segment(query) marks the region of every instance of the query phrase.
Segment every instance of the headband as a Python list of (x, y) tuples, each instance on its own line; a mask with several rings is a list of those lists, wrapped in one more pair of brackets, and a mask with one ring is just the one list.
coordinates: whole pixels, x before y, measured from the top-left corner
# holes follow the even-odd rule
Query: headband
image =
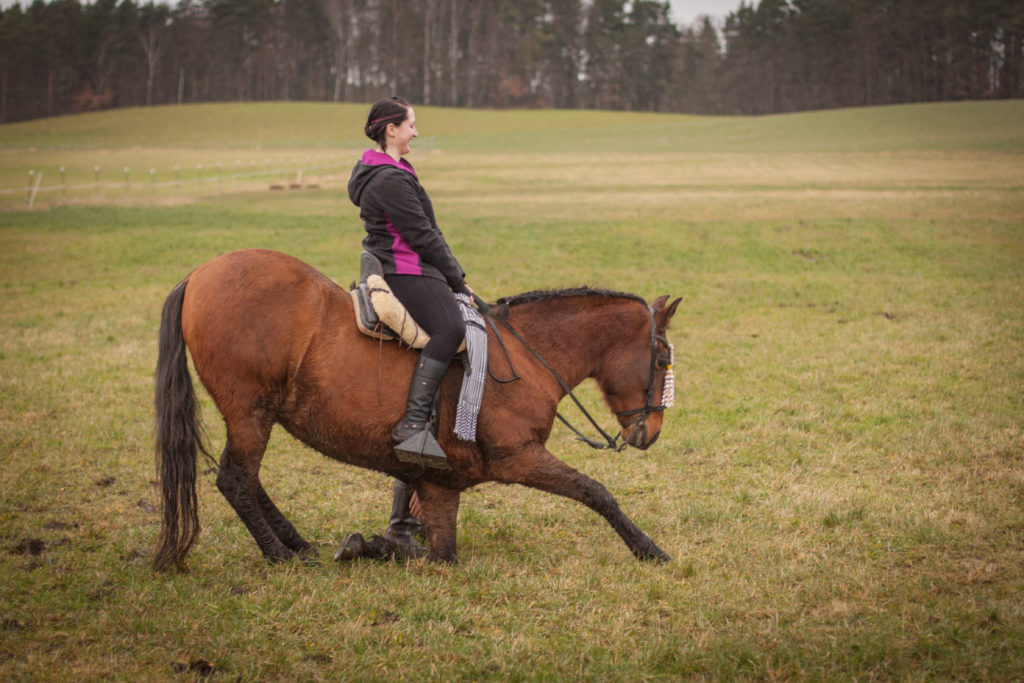
[(406, 110), (402, 112), (376, 119), (370, 122), (368, 125), (372, 126), (378, 123), (399, 117), (404, 118), (407, 114)]

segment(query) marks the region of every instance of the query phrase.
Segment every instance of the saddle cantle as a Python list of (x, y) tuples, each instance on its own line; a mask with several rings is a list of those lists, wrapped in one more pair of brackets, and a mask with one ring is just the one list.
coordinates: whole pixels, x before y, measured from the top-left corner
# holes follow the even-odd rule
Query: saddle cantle
[[(416, 349), (422, 349), (430, 339), (429, 335), (419, 326), (390, 289), (383, 277), (383, 269), (376, 257), (364, 251), (361, 256), (360, 282), (351, 289), (350, 294), (352, 298), (357, 328), (362, 333), (373, 338), (388, 341), (400, 340), (409, 347)], [(465, 349), (464, 339), (458, 351)]]

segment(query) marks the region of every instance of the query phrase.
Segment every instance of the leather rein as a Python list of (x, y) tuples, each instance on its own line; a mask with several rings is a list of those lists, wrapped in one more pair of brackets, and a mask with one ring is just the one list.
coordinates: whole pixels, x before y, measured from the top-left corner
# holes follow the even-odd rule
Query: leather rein
[[(513, 376), (508, 379), (497, 378), (488, 363), (488, 374), (495, 381), (501, 383), (511, 383), (521, 379), (516, 370), (502, 335), (495, 322), (499, 323), (550, 372), (562, 389), (571, 399), (605, 441), (604, 443), (590, 439), (577, 429), (556, 410), (556, 417), (567, 427), (577, 435), (577, 439), (596, 449), (608, 449), (618, 453), (626, 448), (627, 444), (619, 441), (621, 430), (613, 437), (604, 430), (576, 397), (572, 390), (540, 353), (533, 348), (507, 321), (493, 316), (489, 305), (474, 297), (477, 302), (479, 310), (494, 332), (503, 350)], [(662, 401), (658, 405), (654, 405), (654, 395), (655, 375), (657, 370), (658, 342), (662, 342), (671, 352), (672, 347), (665, 336), (657, 334), (653, 308), (648, 307), (650, 324), (651, 360), (646, 399), (646, 405), (641, 408), (615, 412), (616, 417), (636, 416), (630, 424), (638, 424), (644, 422), (652, 412), (663, 412), (668, 406)]]

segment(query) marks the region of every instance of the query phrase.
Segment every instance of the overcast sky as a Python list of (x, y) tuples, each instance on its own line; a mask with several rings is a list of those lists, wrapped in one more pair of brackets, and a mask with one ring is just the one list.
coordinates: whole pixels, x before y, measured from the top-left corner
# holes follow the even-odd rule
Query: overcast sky
[[(699, 16), (707, 15), (712, 17), (716, 25), (720, 25), (727, 15), (739, 8), (742, 0), (669, 0), (672, 8), (672, 20), (678, 25), (693, 25)], [(748, 5), (757, 3), (747, 0)]]

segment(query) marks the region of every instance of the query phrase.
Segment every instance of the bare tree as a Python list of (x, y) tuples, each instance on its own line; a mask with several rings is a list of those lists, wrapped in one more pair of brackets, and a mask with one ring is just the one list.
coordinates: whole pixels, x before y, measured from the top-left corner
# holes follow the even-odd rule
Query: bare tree
[(157, 67), (168, 46), (168, 27), (171, 11), (168, 6), (150, 4), (142, 8), (142, 13), (138, 35), (138, 40), (144, 51), (147, 59), (146, 105), (151, 107), (154, 103), (154, 83), (157, 72)]

